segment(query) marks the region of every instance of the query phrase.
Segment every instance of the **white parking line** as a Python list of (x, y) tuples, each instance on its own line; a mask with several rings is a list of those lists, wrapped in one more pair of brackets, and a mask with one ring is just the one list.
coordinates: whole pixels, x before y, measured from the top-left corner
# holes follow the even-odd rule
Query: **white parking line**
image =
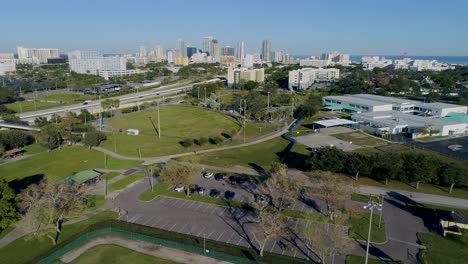
[(185, 200), (179, 207), (183, 207), (188, 201), (189, 200)]
[(219, 214), (217, 215), (219, 216), (223, 216), (227, 209), (228, 211), (228, 208), (227, 208), (226, 208)]
[(220, 236), (216, 239), (215, 240), (219, 241), (221, 237), (225, 232), (226, 231), (223, 231)]
[(151, 222), (152, 219), (156, 217), (154, 216), (153, 216), (149, 218), (141, 224), (145, 225), (150, 222)]
[(204, 203), (198, 203), (199, 205), (193, 210), (198, 210), (200, 206), (204, 205), (202, 204)]
[(165, 227), (166, 225), (170, 225), (171, 223), (171, 221), (170, 221), (166, 223), (159, 228), (163, 229), (167, 229)]
[(176, 201), (173, 201), (172, 206), (176, 206), (178, 202), (182, 201), (178, 199), (173, 199)]
[(305, 205), (306, 204), (302, 203), (302, 210), (300, 211), (304, 212), (304, 209)]
[(213, 214), (213, 212), (217, 209), (219, 208), (216, 206), (214, 206), (213, 210), (209, 213), (212, 214)]
[(155, 220), (157, 219), (157, 221), (151, 224), (149, 225), (153, 227), (158, 227), (158, 224), (162, 222), (163, 218), (157, 218)]
[(198, 236), (199, 237), (202, 233), (204, 231), (205, 227), (203, 227), (200, 232), (195, 236)]
[(206, 237), (206, 238), (210, 238), (210, 237), (215, 231), (214, 230), (207, 236)]
[(273, 250), (275, 246), (277, 243), (277, 241), (275, 241), (272, 246), (270, 250), (270, 252), (273, 252)]
[(171, 231), (172, 231), (172, 230), (177, 224), (178, 223), (174, 223), (174, 225), (168, 230)]
[(233, 232), (232, 231), (231, 237), (225, 242), (228, 243), (229, 243), (232, 238), (234, 235), (235, 234), (237, 233)]
[(243, 239), (244, 238), (240, 237), (239, 241), (235, 244), (240, 245), (240, 243)]
[(190, 205), (186, 208), (188, 209), (192, 207), (195, 203), (196, 202), (190, 202)]
[(184, 225), (180, 230), (179, 228), (179, 233), (185, 233), (183, 232), (184, 228), (189, 224), (187, 223), (185, 224)]

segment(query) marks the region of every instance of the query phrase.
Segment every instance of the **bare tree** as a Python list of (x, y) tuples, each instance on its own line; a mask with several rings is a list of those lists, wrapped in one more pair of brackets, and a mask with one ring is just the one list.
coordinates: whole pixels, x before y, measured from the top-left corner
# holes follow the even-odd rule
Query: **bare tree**
[(258, 188), (261, 192), (270, 196), (272, 204), (274, 205), (277, 210), (281, 211), (286, 203), (290, 203), (294, 201), (297, 197), (300, 184), (297, 179), (287, 176), (287, 168), (283, 164), (277, 163), (272, 163), (270, 170), (271, 176)]
[(22, 219), (19, 226), (26, 231), (32, 233), (38, 237), (45, 237), (50, 238), (53, 244), (55, 245), (60, 234), (62, 224), (65, 219), (75, 217), (83, 212), (86, 206), (88, 197), (84, 186), (68, 184), (69, 183), (51, 183), (44, 180), (37, 184), (30, 186), (19, 195), (19, 208), (23, 215)]
[(264, 250), (267, 243), (270, 239), (274, 239), (283, 235), (287, 234), (286, 227), (286, 221), (283, 215), (279, 211), (275, 210), (268, 210), (268, 206), (263, 206), (258, 208), (257, 207), (256, 215), (254, 221), (256, 223), (254, 237), (255, 241), (258, 243), (259, 247), (258, 249), (260, 256), (264, 256)]
[(334, 261), (334, 256), (338, 254), (347, 253), (350, 246), (350, 241), (346, 233), (346, 228), (343, 226), (331, 224), (311, 224), (303, 229), (301, 235), (308, 248), (312, 250), (317, 256), (320, 259), (321, 263), (326, 263), (327, 257), (332, 257), (332, 264)]
[(187, 196), (191, 195), (190, 194), (189, 185), (193, 183), (198, 175), (201, 173), (201, 168), (196, 164), (180, 163), (172, 161), (168, 163), (165, 169), (161, 172), (160, 177), (162, 181), (168, 183), (172, 185), (176, 185), (180, 184), (184, 185), (186, 192)]
[(339, 212), (346, 209), (345, 205), (345, 201), (349, 198), (353, 191), (354, 186), (354, 182), (349, 179), (348, 178), (331, 173), (323, 173), (320, 178), (321, 186), (320, 190), (326, 203), (327, 208), (327, 212), (330, 218), (330, 220), (335, 221), (339, 215)]

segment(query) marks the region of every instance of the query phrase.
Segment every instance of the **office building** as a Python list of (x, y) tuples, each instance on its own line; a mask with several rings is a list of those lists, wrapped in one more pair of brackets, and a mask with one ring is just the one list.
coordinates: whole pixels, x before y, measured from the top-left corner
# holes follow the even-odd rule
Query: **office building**
[(57, 58), (59, 58), (59, 50), (55, 48), (29, 48), (17, 47), (18, 57), (19, 63), (25, 63), (42, 64), (46, 64), (48, 59)]
[(212, 57), (212, 61), (215, 62), (219, 62), (220, 60), (220, 49), (218, 40), (214, 39), (212, 41), (210, 54), (208, 54)]
[(164, 60), (165, 57), (163, 51), (162, 47), (160, 45), (156, 45), (155, 48), (154, 54), (156, 61), (159, 61)]
[(4, 61), (0, 61), (0, 76), (2, 76), (15, 73), (16, 71), (16, 65), (13, 60), (8, 60), (10, 61), (5, 60)]
[(95, 51), (73, 51), (68, 54), (69, 65), (71, 71), (82, 74), (86, 74), (99, 75), (105, 78), (124, 75), (133, 74), (133, 71), (127, 72), (126, 66), (127, 58), (118, 56), (110, 56), (104, 57), (99, 53)]
[(207, 63), (212, 61), (208, 61), (208, 57), (206, 53), (195, 52), (191, 57), (190, 56), (192, 62), (195, 63)]
[(305, 66), (321, 68), (322, 67), (326, 67), (332, 64), (331, 61), (327, 60), (321, 60), (313, 58), (309, 59), (304, 59), (299, 61), (300, 66)]
[(271, 61), (271, 56), (270, 58), (271, 52), (271, 41), (269, 40), (264, 40), (262, 43), (262, 48), (261, 59), (264, 61)]
[(241, 41), (237, 43), (236, 52), (235, 56), (236, 56), (238, 60), (242, 60), (244, 58), (245, 54), (245, 46), (243, 41)]
[(186, 49), (187, 57), (190, 58), (196, 53), (197, 53), (197, 48), (195, 47), (187, 47)]
[(241, 66), (246, 68), (250, 68), (253, 67), (254, 61), (254, 56), (251, 54), (247, 54), (242, 58), (241, 62)]
[(224, 46), (226, 47), (222, 47), (221, 52), (221, 56), (235, 56), (235, 49), (233, 47), (229, 46)]
[(231, 87), (236, 84), (240, 83), (242, 81), (247, 81), (264, 82), (265, 79), (264, 74), (264, 68), (258, 69), (239, 68), (229, 67), (228, 70), (228, 76), (227, 78), (228, 86)]
[(212, 55), (212, 47), (213, 37), (210, 36), (208, 37), (203, 38), (202, 48), (202, 52), (207, 54), (208, 55)]
[(145, 57), (147, 56), (147, 52), (146, 47), (142, 46), (140, 46), (139, 51), (139, 52), (138, 56), (141, 57)]
[(179, 56), (183, 57), (187, 57), (187, 47), (186, 42), (181, 39), (178, 39), (178, 44)]
[(184, 56), (186, 57), (179, 56), (175, 58), (174, 63), (176, 65), (181, 66), (185, 66), (189, 65), (189, 61), (188, 57)]
[(320, 69), (310, 68), (305, 68), (301, 69), (295, 70), (289, 72), (288, 86), (290, 90), (301, 90), (309, 88), (313, 83), (318, 82), (331, 81), (339, 79), (340, 75), (339, 69), (333, 68), (326, 69), (318, 68)]
[(0, 61), (11, 61), (15, 59), (14, 54), (12, 53), (0, 53)]

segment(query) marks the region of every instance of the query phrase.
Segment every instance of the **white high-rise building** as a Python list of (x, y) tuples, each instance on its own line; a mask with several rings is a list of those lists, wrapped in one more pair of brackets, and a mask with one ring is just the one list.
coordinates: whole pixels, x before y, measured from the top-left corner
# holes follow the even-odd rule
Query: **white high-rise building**
[(290, 90), (301, 90), (309, 88), (314, 82), (321, 81), (328, 81), (335, 80), (339, 79), (340, 73), (339, 69), (333, 68), (324, 69), (320, 68), (319, 69), (311, 68), (304, 68), (302, 69), (294, 70), (289, 72), (288, 86)]
[(14, 56), (14, 54), (12, 53), (0, 53), (0, 61), (10, 61), (15, 59)]
[(106, 78), (121, 75), (127, 75), (133, 73), (133, 71), (127, 71), (126, 68), (127, 59), (125, 57), (115, 56), (104, 57), (99, 53), (95, 51), (73, 51), (68, 53), (69, 63), (71, 71), (82, 74), (89, 74), (98, 75), (102, 76)]
[(241, 63), (242, 67), (250, 68), (253, 67), (254, 61), (254, 56), (250, 54), (247, 54), (242, 58)]
[(241, 41), (237, 43), (236, 53), (235, 55), (238, 60), (242, 60), (244, 58), (245, 54), (245, 46), (243, 41)]
[(219, 62), (220, 60), (220, 50), (219, 43), (217, 39), (213, 39), (212, 41), (210, 55), (212, 58), (213, 62)]
[(167, 50), (166, 55), (168, 63), (174, 63), (175, 61), (176, 56), (177, 58), (177, 53), (176, 51), (171, 49), (172, 50)]
[(157, 61), (163, 60), (165, 58), (162, 47), (160, 45), (156, 45), (155, 48), (155, 52), (154, 50), (155, 57)]
[(264, 40), (262, 43), (262, 48), (261, 59), (264, 61), (271, 61), (271, 41), (269, 40)]
[(59, 50), (55, 48), (29, 48), (17, 47), (17, 50), (19, 63), (25, 63), (46, 64), (48, 61), (48, 59), (57, 58), (59, 58)]
[(178, 44), (179, 56), (183, 57), (187, 57), (187, 47), (186, 42), (181, 39), (178, 39)]
[(212, 47), (213, 37), (209, 36), (204, 38), (203, 39), (202, 51), (205, 53), (207, 53), (207, 55), (212, 56), (211, 51), (212, 53)]
[(147, 52), (146, 47), (142, 46), (140, 46), (139, 51), (139, 52), (138, 56), (141, 57), (145, 57), (147, 56)]

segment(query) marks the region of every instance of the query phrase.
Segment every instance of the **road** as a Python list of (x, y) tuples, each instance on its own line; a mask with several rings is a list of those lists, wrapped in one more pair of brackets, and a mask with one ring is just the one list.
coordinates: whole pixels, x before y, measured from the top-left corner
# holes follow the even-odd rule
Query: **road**
[[(213, 82), (220, 79), (215, 78), (207, 81), (196, 83), (191, 83), (175, 84), (164, 86), (141, 92), (133, 93), (120, 96), (112, 97), (112, 99), (120, 99), (120, 104), (119, 108), (123, 108), (148, 99), (158, 96), (166, 96), (176, 94), (190, 89), (193, 85), (202, 83)], [(98, 100), (94, 100), (87, 104), (77, 104), (65, 106), (30, 112), (23, 113), (18, 115), (20, 119), (24, 121), (33, 122), (35, 118), (40, 117), (49, 117), (53, 114), (62, 114), (68, 112), (74, 112), (79, 113), (80, 110), (85, 109), (92, 113), (96, 113), (101, 111), (101, 101), (106, 99), (102, 99)]]

